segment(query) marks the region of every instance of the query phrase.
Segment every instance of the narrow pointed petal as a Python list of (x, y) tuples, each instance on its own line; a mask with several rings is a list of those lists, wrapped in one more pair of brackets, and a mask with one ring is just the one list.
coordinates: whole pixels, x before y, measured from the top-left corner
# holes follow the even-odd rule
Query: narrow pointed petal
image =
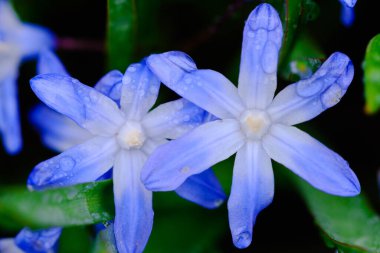
[(55, 39), (53, 33), (49, 30), (43, 27), (37, 25), (24, 23), (19, 30), (11, 34), (12, 37), (8, 40), (18, 45), (21, 51), (24, 58), (28, 58), (33, 57), (43, 51), (48, 49), (52, 49), (55, 45)]
[(69, 118), (43, 105), (39, 105), (34, 107), (29, 116), (30, 120), (35, 127), (38, 131), (43, 142), (46, 146), (58, 152), (62, 152), (74, 146), (84, 142), (95, 136), (90, 133), (90, 132), (83, 128), (82, 128)]
[(287, 87), (278, 94), (273, 101), (268, 110), (273, 121), (277, 121), (289, 125), (293, 125), (307, 121), (315, 117), (327, 109), (338, 103), (345, 93), (353, 78), (354, 72), (354, 68), (350, 59), (344, 54), (338, 52), (331, 55), (311, 78), (302, 80)]
[(33, 231), (27, 228), (22, 229), (15, 238), (15, 242), (18, 247), (26, 252), (31, 253), (52, 253), (55, 251), (54, 248), (61, 234), (62, 229), (58, 227), (53, 228), (44, 229)]
[(259, 4), (251, 13), (245, 25), (243, 36), (243, 40), (238, 88), (240, 97), (242, 97), (248, 108), (265, 109), (273, 99), (277, 84), (277, 70), (279, 51), (281, 46), (283, 33), (281, 21), (277, 12), (270, 4)]
[(316, 188), (327, 193), (340, 196), (354, 196), (360, 194), (360, 185), (356, 176), (347, 163), (342, 157), (319, 142), (306, 133), (294, 127), (277, 124), (272, 127), (269, 134), (263, 140), (263, 146), (271, 158), (285, 166)]
[(143, 119), (142, 123), (149, 136), (153, 138), (164, 138), (175, 139), (181, 136), (185, 133), (203, 123), (206, 112), (197, 106), (190, 102), (184, 99), (179, 99), (174, 101), (163, 104), (159, 106), (150, 112)]
[(110, 98), (118, 104), (120, 103), (121, 92), (121, 88), (123, 75), (120, 71), (116, 70), (112, 70), (105, 75), (98, 81), (94, 87), (97, 90), (106, 96)]
[(37, 73), (40, 74), (47, 74), (51, 73), (65, 75), (70, 76), (66, 69), (58, 57), (52, 51), (48, 50), (43, 50), (39, 55), (39, 57), (37, 65)]
[(274, 191), (274, 177), (270, 158), (262, 147), (261, 142), (247, 142), (245, 146), (238, 151), (235, 160), (231, 193), (228, 201), (229, 221), (231, 231), (234, 245), (239, 248), (245, 248), (249, 246), (252, 240), (253, 230), (257, 215), (272, 202)]
[(173, 190), (180, 186), (189, 176), (200, 173), (215, 164), (226, 159), (235, 153), (244, 143), (245, 136), (241, 133), (239, 123), (234, 120), (218, 120), (202, 125), (197, 128), (177, 139), (161, 146), (155, 150), (146, 163), (142, 172), (142, 179), (145, 185), (149, 190), (158, 191), (166, 191)]
[(43, 75), (39, 75), (30, 80), (31, 86), (36, 95), (47, 105), (57, 111), (69, 117), (79, 124), (82, 127), (88, 130), (92, 133), (107, 136), (113, 135), (119, 128), (123, 124), (124, 120), (123, 116), (116, 103), (96, 90), (81, 83), (77, 80), (67, 76), (56, 74), (45, 74)]
[(110, 169), (113, 165), (115, 155), (119, 148), (114, 138), (95, 137), (82, 144), (75, 146), (59, 155), (38, 164), (33, 170), (29, 176), (28, 181), (28, 187), (36, 190), (40, 190), (51, 187), (59, 187), (94, 181)]
[(176, 193), (183, 198), (209, 209), (214, 209), (218, 207), (223, 203), (226, 198), (226, 196), (219, 182), (212, 169), (208, 169), (203, 172), (189, 177), (186, 181), (175, 190)]
[(10, 1), (6, 1), (2, 0), (0, 2), (0, 31), (5, 30), (3, 29), (8, 29), (10, 30), (21, 25), (21, 23), (18, 17), (10, 3)]
[(140, 173), (146, 159), (146, 156), (139, 150), (127, 151), (122, 150), (117, 156), (115, 162), (113, 179), (114, 181), (115, 208), (116, 213), (115, 217), (114, 230), (118, 251), (121, 253), (139, 253), (143, 251), (150, 235), (152, 229), (154, 213), (152, 207), (152, 192), (146, 190), (140, 179)]
[(350, 7), (347, 6), (343, 4), (341, 8), (340, 19), (341, 17), (341, 23), (346, 27), (351, 27), (355, 19), (355, 13), (354, 8)]
[(4, 238), (0, 239), (0, 252), (3, 253), (26, 253), (20, 249), (15, 243), (15, 240), (12, 238)]
[(350, 8), (354, 7), (357, 1), (358, 0), (339, 0), (340, 2), (348, 7), (352, 7)]
[(0, 127), (2, 138), (3, 143), (6, 150), (9, 154), (16, 154), (21, 150), (22, 146), (22, 140), (19, 115), (18, 100), (16, 81), (16, 76), (10, 76), (0, 81)]
[(154, 104), (157, 98), (160, 85), (160, 82), (157, 78), (149, 69), (146, 65), (145, 60), (140, 63), (135, 64), (131, 64), (127, 69), (122, 80), (121, 94), (121, 98), (120, 103), (122, 109), (126, 114), (128, 119), (135, 120), (140, 120), (149, 110)]
[(210, 70), (197, 70), (195, 64), (189, 56), (181, 52), (172, 51), (167, 53), (152, 55), (148, 57), (147, 63), (152, 71), (160, 80), (164, 84), (184, 98), (190, 101), (211, 113), (220, 118), (230, 118), (233, 116), (238, 116), (244, 109), (243, 104), (235, 86), (226, 78), (220, 73)]

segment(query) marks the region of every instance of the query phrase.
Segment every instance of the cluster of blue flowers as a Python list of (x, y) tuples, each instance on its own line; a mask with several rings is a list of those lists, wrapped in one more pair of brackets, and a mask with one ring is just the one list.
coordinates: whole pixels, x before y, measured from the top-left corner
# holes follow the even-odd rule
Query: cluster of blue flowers
[[(27, 182), (29, 190), (41, 190), (101, 180), (112, 176), (116, 216), (113, 224), (116, 246), (119, 252), (143, 252), (153, 227), (152, 191), (166, 191), (175, 190), (181, 197), (210, 209), (216, 208), (222, 204), (226, 197), (216, 177), (210, 167), (236, 153), (231, 191), (228, 201), (229, 220), (233, 241), (236, 247), (244, 248), (250, 245), (257, 214), (272, 202), (274, 191), (274, 180), (271, 159), (284, 165), (316, 188), (328, 193), (341, 196), (354, 196), (360, 192), (360, 186), (357, 178), (344, 159), (306, 133), (292, 126), (310, 120), (339, 102), (353, 79), (354, 71), (352, 63), (346, 55), (338, 52), (331, 55), (314, 75), (288, 86), (274, 97), (277, 84), (277, 71), (278, 57), (282, 42), (282, 24), (276, 11), (270, 4), (260, 4), (248, 17), (244, 30), (238, 89), (221, 74), (212, 70), (198, 70), (193, 60), (183, 52), (174, 51), (151, 55), (140, 62), (130, 65), (124, 74), (115, 70), (108, 73), (92, 88), (71, 77), (55, 54), (49, 50), (54, 46), (54, 36), (47, 30), (20, 22), (7, 1), (0, 0), (0, 128), (5, 149), (11, 154), (21, 150), (21, 141), (17, 108), (16, 89), (17, 69), (20, 61), (26, 57), (38, 56), (38, 75), (30, 80), (32, 90), (45, 105), (38, 105), (31, 113), (31, 121), (39, 129), (44, 143), (61, 154), (40, 163), (31, 172)], [(0, 252), (53, 252), (62, 228), (54, 228), (36, 231), (25, 228), (13, 239), (0, 240)], [(161, 82), (183, 98), (160, 105), (151, 110), (158, 96)], [(346, 1), (347, 6), (352, 7), (356, 2)]]

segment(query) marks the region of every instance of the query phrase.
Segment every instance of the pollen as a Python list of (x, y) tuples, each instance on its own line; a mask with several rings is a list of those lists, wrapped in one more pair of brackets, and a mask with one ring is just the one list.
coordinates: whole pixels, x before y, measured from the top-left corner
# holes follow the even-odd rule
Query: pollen
[(125, 149), (138, 149), (142, 147), (146, 139), (146, 137), (143, 129), (140, 123), (132, 121), (127, 121), (120, 130), (117, 136), (117, 140), (120, 146), (121, 147)]
[(261, 139), (264, 134), (266, 134), (271, 124), (271, 121), (269, 116), (265, 111), (259, 110), (247, 110), (241, 115), (240, 120), (241, 128), (247, 138), (254, 140), (256, 140)]

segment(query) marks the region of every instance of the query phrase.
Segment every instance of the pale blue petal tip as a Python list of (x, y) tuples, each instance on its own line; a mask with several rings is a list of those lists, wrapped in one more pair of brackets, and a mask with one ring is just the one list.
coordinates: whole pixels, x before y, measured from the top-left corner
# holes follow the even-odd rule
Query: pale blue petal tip
[(40, 74), (47, 74), (52, 73), (65, 75), (69, 76), (69, 75), (66, 69), (56, 54), (51, 51), (47, 49), (46, 50), (42, 50), (42, 51), (39, 55), (39, 56), (37, 64), (37, 73)]
[(357, 0), (338, 0), (342, 3), (341, 4), (350, 8), (353, 8), (356, 4)]
[(278, 12), (269, 4), (264, 3), (259, 5), (258, 5), (251, 13), (248, 18), (247, 23), (249, 27), (252, 31), (255, 31), (260, 29), (264, 29), (270, 31), (274, 30), (280, 26), (281, 26), (281, 21), (279, 17)]
[(250, 232), (246, 231), (243, 232), (233, 238), (234, 245), (238, 248), (241, 249), (247, 248), (251, 243), (252, 241), (252, 234)]

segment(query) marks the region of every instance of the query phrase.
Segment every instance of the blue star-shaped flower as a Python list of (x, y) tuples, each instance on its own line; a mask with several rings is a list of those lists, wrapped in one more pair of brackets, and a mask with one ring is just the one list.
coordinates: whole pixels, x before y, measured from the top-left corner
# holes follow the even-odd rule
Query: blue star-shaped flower
[(22, 142), (18, 110), (16, 82), (18, 73), (18, 66), (23, 59), (34, 57), (43, 49), (52, 47), (54, 42), (52, 34), (44, 28), (34, 25), (20, 22), (8, 1), (4, 0), (0, 0), (0, 133), (2, 136), (4, 147), (8, 153), (13, 154), (19, 152), (22, 146)]
[(343, 196), (354, 196), (360, 192), (360, 186), (357, 178), (345, 160), (306, 133), (292, 126), (311, 119), (338, 103), (352, 81), (354, 69), (350, 59), (342, 53), (335, 53), (327, 59), (317, 72), (309, 78), (290, 85), (273, 98), (277, 83), (276, 75), (279, 51), (281, 46), (283, 31), (280, 19), (275, 9), (270, 4), (260, 4), (249, 16), (244, 29), (238, 89), (220, 73), (210, 70), (197, 70), (191, 58), (181, 52), (170, 52), (148, 57), (147, 64), (163, 83), (183, 97), (221, 119), (200, 126), (178, 139), (163, 145), (153, 152), (146, 163), (142, 172), (142, 178), (148, 189), (156, 191), (170, 190), (174, 189), (190, 176), (199, 173), (218, 162), (226, 159), (236, 153), (231, 192), (228, 203), (229, 219), (234, 244), (241, 249), (251, 244), (253, 226), (258, 213), (272, 202), (274, 191), (274, 180), (271, 159), (281, 163), (315, 187), (327, 193)]
[[(57, 156), (39, 164), (35, 167), (28, 180), (29, 187), (36, 190), (86, 182), (95, 181), (113, 167), (113, 172), (115, 203), (116, 214), (114, 228), (117, 245), (119, 252), (142, 252), (147, 242), (152, 226), (153, 219), (152, 200), (152, 193), (145, 188), (140, 179), (140, 172), (146, 159), (155, 148), (169, 139), (174, 139), (193, 128), (203, 123), (206, 113), (195, 105), (183, 99), (163, 104), (148, 112), (156, 100), (159, 88), (159, 82), (146, 66), (144, 60), (140, 63), (130, 65), (124, 76), (118, 72), (108, 75), (97, 84), (95, 89), (82, 84), (77, 80), (63, 74), (46, 74), (37, 76), (31, 80), (32, 88), (39, 98), (49, 106), (72, 119), (81, 127), (81, 131), (87, 131), (88, 139)], [(176, 192), (183, 197), (208, 208), (215, 208), (223, 202), (225, 196), (212, 171), (208, 170), (203, 174), (190, 178)], [(48, 120), (44, 117), (44, 122), (40, 122), (40, 126), (44, 129), (45, 140), (49, 139), (56, 148), (62, 147), (59, 136), (61, 131), (52, 130), (65, 120), (61, 117), (54, 119), (56, 115)], [(71, 124), (65, 124), (63, 128), (67, 138), (67, 132), (76, 131)], [(50, 56), (45, 59), (55, 59)]]

